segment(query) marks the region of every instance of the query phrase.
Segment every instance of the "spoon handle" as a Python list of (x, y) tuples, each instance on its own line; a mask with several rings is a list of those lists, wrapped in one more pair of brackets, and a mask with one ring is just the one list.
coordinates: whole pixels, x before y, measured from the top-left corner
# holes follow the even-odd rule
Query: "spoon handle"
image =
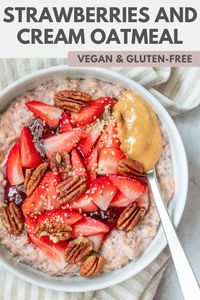
[(185, 300), (200, 300), (200, 289), (197, 280), (190, 264), (182, 246), (179, 240), (175, 230), (168, 213), (167, 208), (162, 198), (161, 194), (157, 180), (155, 171), (152, 171), (147, 174), (149, 183), (153, 194), (154, 198), (161, 220), (162, 224), (168, 243), (176, 271), (182, 291)]

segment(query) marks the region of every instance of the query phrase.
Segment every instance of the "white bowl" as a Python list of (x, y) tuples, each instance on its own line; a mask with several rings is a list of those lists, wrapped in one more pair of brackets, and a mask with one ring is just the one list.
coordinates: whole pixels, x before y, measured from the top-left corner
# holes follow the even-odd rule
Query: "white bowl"
[[(171, 146), (174, 173), (176, 190), (173, 198), (169, 205), (169, 212), (176, 227), (179, 223), (185, 206), (186, 201), (188, 182), (188, 176), (187, 161), (182, 141), (175, 125), (165, 108), (145, 89), (137, 83), (118, 74), (104, 69), (96, 68), (70, 68), (66, 66), (58, 66), (49, 68), (35, 72), (13, 83), (0, 93), (0, 107), (1, 111), (17, 96), (35, 87), (41, 82), (54, 77), (58, 77), (96, 78), (105, 81), (116, 83), (127, 89), (133, 90), (151, 104), (165, 127), (169, 137)], [(23, 279), (39, 286), (55, 290), (75, 292), (96, 290), (108, 287), (121, 282), (133, 276), (141, 271), (151, 263), (162, 251), (167, 243), (161, 225), (157, 234), (147, 249), (136, 259), (120, 269), (109, 273), (104, 273), (97, 278), (89, 279), (85, 279), (79, 276), (71, 278), (55, 277), (50, 276), (27, 265), (22, 263), (16, 263), (16, 258), (11, 257), (6, 249), (0, 246), (0, 263), (9, 270)]]

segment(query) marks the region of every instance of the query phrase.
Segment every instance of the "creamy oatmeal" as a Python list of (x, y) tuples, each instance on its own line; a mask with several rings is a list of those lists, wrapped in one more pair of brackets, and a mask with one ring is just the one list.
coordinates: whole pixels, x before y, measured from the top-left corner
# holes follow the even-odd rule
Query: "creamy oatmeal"
[[(87, 93), (94, 99), (98, 99), (102, 97), (112, 97), (118, 100), (123, 89), (119, 86), (109, 83), (93, 79), (59, 79), (51, 80), (43, 83), (33, 90), (17, 98), (0, 117), (0, 156), (1, 206), (6, 206), (10, 201), (14, 201), (24, 213), (29, 212), (33, 216), (34, 211), (31, 211), (27, 199), (25, 200), (27, 192), (22, 184), (10, 186), (5, 178), (6, 172), (6, 163), (10, 149), (15, 144), (19, 137), (23, 128), (28, 126), (33, 138), (36, 149), (44, 160), (46, 150), (48, 160), (49, 158), (52, 164), (52, 160), (53, 151), (51, 147), (56, 147), (50, 143), (53, 136), (57, 135), (57, 128), (48, 127), (45, 133), (47, 142), (44, 142), (42, 148), (39, 144), (46, 125), (44, 121), (39, 120), (37, 115), (32, 113), (25, 104), (32, 100), (54, 105), (54, 95), (59, 92), (65, 90), (75, 90)], [(109, 232), (103, 231), (103, 243), (101, 240), (101, 247), (94, 242), (95, 246), (100, 247), (99, 254), (105, 258), (105, 263), (102, 271), (110, 271), (121, 267), (144, 251), (156, 234), (160, 220), (153, 199), (147, 201), (148, 205), (143, 199), (138, 201), (139, 208), (141, 200), (141, 206), (147, 205), (148, 209), (145, 208), (145, 214), (132, 230), (128, 231), (120, 230), (113, 226), (113, 230), (109, 227)], [(4, 226), (2, 221), (0, 221), (0, 237), (1, 243), (10, 251), (12, 255), (16, 256), (22, 261), (36, 268), (53, 275), (61, 275), (69, 277), (79, 274), (80, 262), (76, 263), (68, 263), (60, 251), (60, 258), (58, 263), (49, 258), (34, 241), (34, 237), (30, 242), (26, 226), (21, 234), (9, 234)], [(64, 209), (73, 209), (83, 214), (84, 218), (97, 216), (98, 222), (102, 221), (102, 211), (104, 214), (106, 221), (110, 218), (116, 221), (116, 214), (122, 213), (122, 209), (128, 205), (127, 198), (122, 198), (121, 188), (117, 190), (120, 186), (116, 178), (117, 175), (113, 175), (116, 170), (115, 166), (107, 164), (107, 158), (114, 150), (114, 154), (119, 160), (124, 159), (124, 155), (117, 145), (118, 139), (116, 135), (111, 146), (105, 144), (106, 150), (100, 153), (99, 160), (104, 163), (100, 166), (98, 166), (97, 171), (100, 182), (107, 174), (113, 188), (112, 193), (119, 196), (116, 200), (105, 204), (100, 196), (89, 207), (77, 210), (76, 205), (76, 201), (69, 205), (67, 201), (66, 194), (63, 198)], [(160, 125), (163, 138), (161, 156), (156, 166), (160, 186), (165, 199), (170, 201), (174, 192), (174, 182), (169, 140), (163, 125)], [(100, 143), (104, 128), (111, 125), (114, 119), (109, 115), (110, 109), (105, 109), (99, 118), (95, 119), (96, 124), (92, 129), (96, 139), (93, 146), (94, 150)], [(92, 168), (88, 168), (89, 172), (91, 182), (94, 176), (93, 163), (94, 156), (89, 153), (85, 145), (80, 144), (77, 149), (81, 149), (85, 164), (91, 163)], [(81, 128), (85, 125), (85, 118), (81, 119), (79, 128), (74, 131), (79, 135), (80, 143), (83, 133)], [(78, 176), (82, 178), (82, 173), (76, 174), (76, 168), (68, 170), (68, 175), (74, 178)], [(79, 226), (75, 227), (72, 231), (73, 238), (79, 238)], [(61, 182), (66, 181), (68, 177), (64, 177), (56, 183), (59, 187)], [(102, 232), (98, 233), (92, 234), (91, 240), (94, 241), (94, 236), (102, 236)], [(56, 199), (52, 208), (58, 209), (59, 205)], [(71, 112), (72, 119), (76, 120), (77, 112)], [(76, 149), (70, 156), (71, 161), (77, 154)], [(89, 210), (95, 211), (95, 208), (100, 209), (99, 213), (90, 213)], [(44, 230), (40, 230), (40, 237), (44, 238)], [(88, 183), (87, 180), (82, 183), (81, 187), (85, 187)], [(54, 158), (62, 161), (62, 155)], [(52, 239), (49, 248), (56, 241)], [(93, 196), (84, 191), (87, 197)], [(91, 236), (86, 235), (87, 242)], [(140, 186), (147, 184), (141, 181)], [(91, 131), (86, 126), (84, 130)], [(61, 125), (66, 127), (66, 122)], [(37, 135), (33, 135), (36, 129)], [(144, 181), (144, 175), (140, 176)], [(100, 183), (94, 180), (96, 185)], [(120, 206), (122, 202), (127, 204)], [(72, 148), (68, 152), (72, 153)], [(62, 170), (62, 175), (66, 173)], [(48, 132), (52, 128), (52, 132)]]

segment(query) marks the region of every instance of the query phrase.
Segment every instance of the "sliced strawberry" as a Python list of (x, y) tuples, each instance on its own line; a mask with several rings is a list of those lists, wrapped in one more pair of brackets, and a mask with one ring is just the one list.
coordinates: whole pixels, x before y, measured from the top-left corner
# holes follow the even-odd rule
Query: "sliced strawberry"
[(33, 215), (25, 214), (24, 216), (25, 218), (26, 228), (30, 235), (31, 234), (35, 234), (38, 224), (52, 223), (57, 222), (61, 222), (65, 224), (71, 225), (77, 222), (83, 218), (82, 214), (73, 211), (68, 209), (59, 208), (57, 209), (48, 210), (41, 212), (43, 213)]
[(86, 158), (92, 150), (93, 146), (100, 135), (101, 131), (101, 127), (100, 126), (96, 126), (91, 128), (84, 133), (86, 134), (85, 138), (81, 139), (81, 140), (78, 145), (78, 148), (83, 157)]
[(82, 212), (93, 212), (98, 210), (98, 207), (93, 203), (92, 199), (89, 195), (85, 194), (83, 194), (80, 198), (73, 202), (66, 205), (66, 207), (68, 207), (75, 210), (80, 210)]
[(92, 151), (87, 159), (87, 163), (86, 163), (89, 176), (90, 176), (90, 180), (93, 181), (95, 178), (96, 180), (97, 174), (98, 158), (98, 149), (95, 147)]
[(104, 234), (97, 234), (99, 235), (94, 235), (87, 238), (89, 239), (94, 243), (94, 247), (93, 250), (97, 252), (98, 252), (103, 242), (104, 238)]
[(59, 209), (54, 209), (43, 212), (37, 219), (36, 223), (38, 224), (51, 223), (57, 222), (61, 222), (65, 224), (71, 225), (82, 219), (83, 216), (80, 213), (72, 211), (68, 209), (57, 208)]
[(107, 133), (107, 139), (105, 147), (111, 147), (119, 149), (121, 144), (119, 139), (118, 136), (118, 131), (117, 126), (115, 122), (112, 122), (108, 124), (105, 130)]
[(65, 112), (63, 112), (62, 115), (62, 117), (60, 121), (60, 128), (59, 132), (61, 133), (69, 131), (73, 129), (73, 126), (70, 120), (70, 119), (69, 115)]
[(87, 178), (87, 171), (84, 163), (77, 150), (75, 149), (73, 149), (71, 153), (71, 160), (73, 169), (76, 174), (80, 176), (86, 176)]
[(104, 111), (106, 106), (111, 106), (111, 107), (116, 103), (115, 99), (108, 97), (103, 97), (91, 102), (85, 107), (84, 108), (83, 107), (79, 113), (72, 113), (71, 116), (72, 120), (79, 126), (84, 126), (92, 123), (103, 114)]
[(117, 100), (111, 97), (101, 97), (96, 100), (97, 101), (102, 101), (105, 107), (110, 107), (111, 109), (114, 105), (115, 103), (116, 105)]
[(44, 242), (48, 245), (53, 248), (55, 248), (60, 251), (63, 255), (64, 254), (66, 249), (68, 246), (68, 242), (66, 241), (60, 241), (55, 243), (47, 236), (43, 236), (39, 239)]
[(110, 204), (110, 206), (115, 207), (125, 207), (129, 205), (131, 203), (137, 200), (134, 199), (136, 198), (128, 198), (123, 194), (119, 191), (118, 191)]
[(35, 234), (35, 232), (37, 227), (38, 221), (37, 223), (38, 216), (36, 213), (35, 215), (25, 214), (23, 211), (24, 215), (26, 227), (26, 231), (27, 230), (29, 234)]
[(117, 191), (117, 189), (112, 183), (108, 177), (104, 176), (96, 179), (91, 183), (89, 190), (84, 193), (89, 196), (96, 205), (102, 210), (106, 210), (115, 195)]
[(57, 243), (53, 243), (49, 238), (48, 236), (44, 236), (40, 238), (36, 237), (36, 236), (31, 234), (29, 237), (32, 243), (38, 247), (47, 257), (62, 268), (66, 267), (66, 263), (64, 259), (64, 255), (63, 255), (68, 245), (69, 244), (65, 241), (61, 241)]
[(106, 174), (117, 174), (117, 169), (120, 158), (121, 159), (125, 157), (124, 153), (120, 150), (115, 148), (102, 148), (101, 152), (100, 150), (98, 165), (98, 174), (102, 174), (100, 175)]
[(41, 162), (42, 164), (42, 159), (41, 155), (37, 149), (36, 148), (34, 144), (32, 135), (30, 131), (27, 127), (24, 127), (21, 132), (20, 137), (20, 149), (21, 155), (22, 167), (27, 168), (33, 168), (37, 167)]
[(52, 154), (57, 151), (65, 150), (66, 152), (70, 152), (77, 144), (80, 140), (80, 138), (85, 136), (84, 130), (79, 129), (77, 130), (73, 130), (63, 133), (50, 137), (44, 140), (43, 144), (47, 155), (49, 157), (51, 157)]
[(60, 118), (61, 118), (62, 110), (54, 106), (50, 105), (37, 101), (30, 101), (26, 103), (27, 108), (32, 112), (33, 112), (36, 117), (38, 117), (46, 122), (49, 126), (56, 127), (58, 126)]
[(121, 144), (119, 139), (118, 136), (118, 132), (116, 123), (112, 121), (106, 127), (99, 139), (97, 145), (100, 148), (104, 148), (102, 147), (109, 148), (115, 148), (119, 149)]
[(84, 218), (75, 224), (74, 223), (73, 230), (73, 237), (84, 236), (91, 236), (102, 233), (105, 233), (109, 231), (109, 227), (103, 223), (89, 217), (84, 217)]
[(148, 209), (150, 200), (149, 199), (149, 191), (147, 186), (146, 189), (144, 193), (139, 197), (136, 199), (137, 204), (141, 207), (146, 207), (144, 208)]
[(58, 199), (58, 193), (56, 189), (57, 184), (61, 181), (58, 175), (49, 170), (45, 175), (39, 185), (30, 197), (26, 198), (22, 206), (22, 210), (24, 214), (31, 213), (36, 213), (41, 212), (45, 210), (49, 210), (60, 207), (60, 203)]
[(144, 185), (139, 181), (138, 180), (122, 176), (112, 175), (109, 176), (109, 177), (112, 182), (120, 191), (122, 193), (128, 198), (133, 199), (133, 201), (143, 194), (145, 192), (146, 186), (147, 185)]
[(8, 180), (11, 185), (17, 185), (23, 183), (24, 179), (22, 168), (20, 153), (20, 150), (19, 143), (16, 143), (11, 149), (8, 156), (6, 166), (6, 175)]

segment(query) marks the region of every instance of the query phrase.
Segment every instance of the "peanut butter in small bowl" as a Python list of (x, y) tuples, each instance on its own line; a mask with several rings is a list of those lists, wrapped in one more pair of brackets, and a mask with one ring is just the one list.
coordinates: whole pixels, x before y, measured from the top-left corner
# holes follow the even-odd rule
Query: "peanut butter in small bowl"
[(156, 114), (149, 104), (143, 100), (140, 96), (131, 91), (123, 91), (119, 100), (114, 107), (114, 117), (116, 120), (119, 136), (121, 143), (121, 149), (131, 158), (135, 160), (139, 161), (143, 164), (145, 171), (151, 170), (157, 162), (159, 160), (162, 148), (162, 137), (158, 119)]

